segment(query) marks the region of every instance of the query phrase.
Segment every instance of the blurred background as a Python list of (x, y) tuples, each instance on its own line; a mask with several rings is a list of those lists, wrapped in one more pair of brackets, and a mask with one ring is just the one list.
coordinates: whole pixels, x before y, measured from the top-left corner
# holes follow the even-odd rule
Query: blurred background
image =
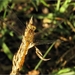
[[(13, 56), (18, 50), (21, 43), (22, 37), (23, 34), (26, 26), (29, 21), (30, 17), (33, 16), (34, 18), (34, 24), (36, 27), (34, 42), (36, 44), (37, 42), (37, 46), (42, 53), (43, 54), (45, 54), (47, 50), (48, 52), (49, 47), (51, 47), (51, 49), (46, 56), (46, 58), (50, 58), (50, 60), (48, 61), (41, 61), (41, 59), (38, 58), (35, 52), (35, 48), (34, 47), (30, 49), (29, 50), (28, 54), (26, 57), (25, 62), (21, 71), (19, 72), (26, 75), (26, 74), (30, 75), (35, 74), (40, 74), (57, 75), (75, 75), (75, 1), (73, 0), (0, 0), (0, 74), (8, 74), (11, 72), (12, 66), (12, 60)], [(53, 46), (51, 45), (57, 40), (58, 40)], [(41, 62), (40, 64), (40, 60)]]

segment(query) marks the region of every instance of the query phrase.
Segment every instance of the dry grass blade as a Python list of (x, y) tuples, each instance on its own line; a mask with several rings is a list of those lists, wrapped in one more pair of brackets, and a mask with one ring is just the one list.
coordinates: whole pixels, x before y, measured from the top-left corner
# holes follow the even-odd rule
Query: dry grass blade
[(22, 42), (18, 51), (14, 56), (13, 59), (13, 63), (12, 70), (10, 74), (11, 75), (17, 75), (21, 69), (23, 65), (25, 58), (26, 54), (27, 55), (29, 47), (32, 43), (34, 38), (34, 32), (36, 28), (33, 24), (32, 16), (31, 18), (28, 25), (27, 26), (23, 37)]

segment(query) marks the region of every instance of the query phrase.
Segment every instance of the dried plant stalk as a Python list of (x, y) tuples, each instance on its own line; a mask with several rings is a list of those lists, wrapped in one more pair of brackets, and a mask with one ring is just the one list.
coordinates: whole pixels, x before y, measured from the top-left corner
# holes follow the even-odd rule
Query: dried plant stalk
[(33, 24), (32, 16), (31, 18), (28, 25), (27, 26), (23, 37), (22, 42), (18, 51), (14, 56), (13, 59), (13, 63), (12, 70), (10, 74), (11, 75), (18, 75), (18, 74), (22, 67), (24, 63), (25, 58), (26, 54), (27, 56), (28, 50), (33, 44), (32, 45), (34, 37), (34, 32), (36, 28)]
[[(11, 75), (19, 75), (19, 71), (20, 71), (24, 63), (25, 57), (27, 55), (29, 48), (33, 47), (34, 46), (35, 46), (35, 43), (33, 43), (34, 37), (34, 33), (36, 32), (34, 32), (36, 29), (36, 27), (33, 23), (33, 21), (32, 16), (31, 18), (28, 25), (27, 26), (25, 32), (23, 36), (22, 42), (17, 53), (14, 55), (13, 59), (13, 63), (12, 70), (10, 74)], [(35, 47), (37, 56), (42, 60), (45, 61), (51, 60), (49, 59), (47, 59), (43, 58), (43, 56), (40, 50), (36, 47)]]

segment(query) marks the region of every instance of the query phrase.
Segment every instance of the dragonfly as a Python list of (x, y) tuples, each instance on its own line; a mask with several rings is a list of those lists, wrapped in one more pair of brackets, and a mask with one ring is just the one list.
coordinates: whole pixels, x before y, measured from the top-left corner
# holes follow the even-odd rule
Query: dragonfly
[[(46, 61), (51, 60), (48, 58), (47, 60), (46, 58), (43, 58), (43, 56), (40, 50), (36, 47), (36, 45), (40, 45), (40, 44), (49, 44), (50, 43), (50, 40), (47, 41), (46, 42), (41, 42), (39, 43), (38, 41), (37, 43), (34, 43), (34, 41), (33, 42), (35, 36), (34, 35), (35, 35), (36, 26), (34, 25), (34, 22), (33, 22), (33, 17), (31, 17), (31, 19), (29, 20), (29, 23), (27, 25), (25, 29), (24, 34), (22, 39), (22, 41), (20, 46), (16, 54), (14, 55), (12, 63), (13, 63), (13, 66), (12, 66), (12, 71), (11, 71), (10, 75), (17, 75), (20, 70), (22, 68), (23, 65), (25, 60), (25, 56), (28, 54), (28, 51), (30, 48), (35, 47), (36, 53), (38, 57), (42, 60)], [(15, 14), (13, 15), (14, 18), (19, 22), (19, 19), (16, 16)], [(12, 22), (14, 26), (15, 25), (15, 22), (14, 21)], [(10, 27), (14, 28), (11, 25)], [(11, 20), (12, 21), (12, 19)], [(21, 22), (20, 22), (22, 24)], [(14, 15), (15, 15), (15, 16)], [(16, 18), (15, 17), (16, 17)]]
[[(21, 21), (18, 17), (14, 12), (11, 12), (8, 17), (9, 18), (8, 21), (4, 22), (7, 24), (8, 28), (14, 31), (17, 36), (20, 36), (18, 35), (22, 36), (26, 27), (25, 26), (23, 23), (22, 21), (21, 23)], [(37, 45), (50, 44), (57, 40), (58, 39), (54, 40), (44, 40), (44, 41), (40, 39), (42, 35), (44, 36), (43, 32), (44, 33), (47, 32), (45, 33), (49, 32), (47, 30), (51, 29), (49, 28), (43, 28), (42, 31), (34, 33), (34, 40), (33, 40), (36, 46)], [(38, 36), (39, 34), (39, 38)], [(27, 23), (26, 22), (26, 24), (27, 24)], [(35, 26), (36, 26), (36, 25), (35, 24)]]

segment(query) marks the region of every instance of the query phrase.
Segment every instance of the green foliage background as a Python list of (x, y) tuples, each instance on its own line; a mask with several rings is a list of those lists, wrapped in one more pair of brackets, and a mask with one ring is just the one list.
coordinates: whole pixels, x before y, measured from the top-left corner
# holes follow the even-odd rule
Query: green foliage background
[[(52, 69), (52, 71), (50, 72), (48, 72), (48, 74), (53, 75), (75, 75), (75, 62), (74, 64), (75, 58), (74, 50), (75, 48), (75, 13), (74, 15), (75, 11), (75, 1), (71, 0), (67, 0), (61, 1), (63, 0), (57, 0), (53, 2), (54, 1), (49, 1), (49, 2), (48, 4), (48, 0), (28, 0), (30, 1), (24, 0), (0, 0), (0, 15), (1, 13), (0, 18), (0, 54), (1, 52), (5, 53), (5, 54), (10, 61), (11, 63), (13, 55), (16, 51), (13, 53), (10, 49), (10, 47), (8, 47), (7, 40), (11, 37), (11, 38), (15, 38), (14, 33), (14, 32), (10, 30), (5, 26), (7, 26), (5, 22), (4, 23), (3, 20), (5, 21), (5, 19), (6, 19), (9, 14), (10, 10), (8, 8), (10, 5), (11, 10), (15, 8), (16, 6), (17, 8), (17, 5), (21, 6), (22, 4), (20, 3), (24, 3), (27, 4), (26, 7), (22, 7), (21, 11), (16, 9), (16, 13), (25, 12), (25, 15), (27, 11), (32, 7), (34, 12), (32, 12), (24, 16), (25, 17), (27, 17), (24, 19), (27, 19), (31, 17), (33, 15), (35, 18), (40, 20), (40, 23), (44, 18), (45, 20), (45, 18), (49, 20), (48, 24), (52, 24), (56, 26), (55, 28), (48, 28), (46, 32), (46, 34), (44, 31), (42, 36), (41, 34), (41, 39), (45, 41), (45, 40), (49, 40), (50, 38), (49, 36), (55, 35), (55, 39), (56, 37), (57, 39), (61, 37), (62, 36), (63, 38), (64, 36), (67, 41), (65, 42), (64, 37), (63, 39), (64, 43), (61, 44), (64, 44), (59, 46), (62, 47), (58, 49), (62, 49), (57, 52), (59, 52), (58, 55), (57, 60), (55, 60), (52, 58), (50, 58), (54, 60), (51, 62), (56, 63), (58, 59), (60, 62), (60, 64), (59, 62), (57, 66), (55, 63), (56, 69), (51, 67), (53, 66), (50, 65), (50, 66)], [(46, 69), (48, 68), (43, 69), (42, 67), (40, 68), (39, 65), (41, 66), (42, 64), (41, 62), (40, 64), (38, 63), (42, 60), (38, 61), (37, 66), (36, 64), (34, 69), (39, 69), (41, 70), (42, 75), (43, 74), (45, 69)], [(49, 11), (49, 12), (45, 14), (40, 12), (39, 9), (41, 9), (41, 7), (45, 8), (51, 11)], [(50, 51), (50, 52), (48, 52), (51, 56), (55, 58), (56, 57), (51, 53), (56, 51)], [(63, 65), (62, 67), (64, 61), (68, 61), (64, 67)], [(38, 32), (43, 31), (39, 28), (37, 28), (37, 30)], [(69, 64), (69, 63), (71, 64), (71, 68), (69, 65), (67, 67), (66, 65)], [(5, 71), (4, 73), (9, 73), (10, 69), (8, 72)], [(24, 74), (26, 69), (24, 70), (22, 70), (22, 72), (24, 71)], [(52, 44), (50, 48), (53, 47), (54, 45), (52, 46)], [(49, 66), (50, 62), (50, 60), (48, 63)], [(68, 51), (64, 51), (64, 49), (66, 50)], [(19, 38), (19, 37), (20, 36), (16, 37)], [(70, 54), (71, 52), (72, 54), (72, 55)], [(0, 72), (2, 73), (1, 70)], [(37, 27), (39, 27), (38, 25)], [(10, 37), (8, 37), (9, 35)], [(49, 50), (48, 48), (47, 52), (48, 50)], [(7, 14), (8, 12), (8, 15)], [(61, 60), (62, 59), (64, 60)]]

